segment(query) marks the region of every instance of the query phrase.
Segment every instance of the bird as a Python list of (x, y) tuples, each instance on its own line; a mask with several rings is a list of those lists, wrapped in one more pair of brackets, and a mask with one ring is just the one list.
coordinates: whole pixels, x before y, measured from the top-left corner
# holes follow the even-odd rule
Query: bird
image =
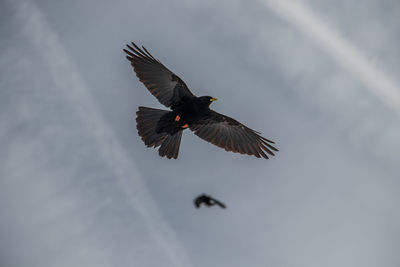
[(210, 196), (204, 194), (200, 194), (194, 201), (194, 204), (196, 208), (198, 208), (203, 204), (207, 206), (212, 206), (217, 205), (224, 209), (226, 208), (226, 205), (215, 199)]
[(140, 106), (136, 114), (136, 119), (138, 134), (147, 147), (158, 148), (159, 156), (177, 160), (183, 131), (189, 129), (197, 136), (225, 150), (267, 159), (275, 155), (273, 151), (279, 151), (273, 146), (274, 142), (261, 136), (261, 133), (251, 129), (234, 119), (210, 109), (210, 104), (218, 99), (210, 96), (195, 96), (182, 79), (166, 67), (158, 60), (150, 54), (144, 46), (140, 47), (132, 42), (123, 50), (138, 78), (158, 101), (171, 110), (164, 110)]

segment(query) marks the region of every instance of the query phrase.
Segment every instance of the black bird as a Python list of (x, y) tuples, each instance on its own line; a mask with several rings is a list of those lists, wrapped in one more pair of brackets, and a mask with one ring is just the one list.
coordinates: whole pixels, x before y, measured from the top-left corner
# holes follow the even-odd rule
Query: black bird
[(194, 204), (196, 208), (198, 208), (203, 204), (207, 206), (212, 206), (217, 205), (224, 209), (226, 208), (226, 205), (215, 199), (210, 196), (203, 194), (201, 195), (200, 195), (194, 200)]
[(217, 113), (209, 108), (210, 104), (217, 99), (209, 96), (196, 97), (181, 79), (150, 54), (144, 47), (140, 48), (133, 42), (124, 51), (139, 79), (158, 100), (162, 104), (170, 108), (170, 111), (144, 107), (139, 107), (136, 117), (138, 133), (148, 147), (159, 147), (159, 156), (177, 159), (183, 130), (188, 128), (201, 138), (228, 151), (256, 156), (258, 158), (263, 157), (268, 159), (268, 154), (274, 156), (273, 151), (279, 151), (271, 145), (272, 141), (262, 137), (260, 133), (249, 128), (230, 117)]

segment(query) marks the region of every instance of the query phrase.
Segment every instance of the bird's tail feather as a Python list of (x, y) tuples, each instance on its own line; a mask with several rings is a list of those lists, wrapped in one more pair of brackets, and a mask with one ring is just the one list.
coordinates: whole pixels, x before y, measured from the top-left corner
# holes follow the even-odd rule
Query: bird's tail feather
[(161, 146), (159, 149), (159, 155), (163, 157), (165, 156), (170, 159), (171, 158), (177, 158), (178, 156), (182, 132), (180, 131), (173, 135), (171, 135), (165, 132), (157, 133), (156, 131), (160, 118), (164, 115), (169, 112), (169, 111), (144, 107), (139, 107), (139, 109), (136, 113), (137, 117), (136, 118), (138, 133), (141, 137), (146, 146), (151, 147), (156, 147)]
[(176, 159), (178, 156), (181, 140), (182, 134), (182, 130), (173, 135), (169, 135), (168, 133), (167, 137), (164, 140), (159, 149), (159, 155), (162, 157), (166, 156), (168, 158), (172, 158)]

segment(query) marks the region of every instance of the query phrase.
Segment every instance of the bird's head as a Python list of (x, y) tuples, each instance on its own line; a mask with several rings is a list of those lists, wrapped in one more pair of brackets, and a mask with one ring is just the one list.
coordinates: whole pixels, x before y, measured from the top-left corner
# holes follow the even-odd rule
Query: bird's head
[(210, 96), (203, 96), (199, 98), (201, 102), (202, 102), (207, 105), (210, 105), (212, 102), (217, 100), (218, 99)]

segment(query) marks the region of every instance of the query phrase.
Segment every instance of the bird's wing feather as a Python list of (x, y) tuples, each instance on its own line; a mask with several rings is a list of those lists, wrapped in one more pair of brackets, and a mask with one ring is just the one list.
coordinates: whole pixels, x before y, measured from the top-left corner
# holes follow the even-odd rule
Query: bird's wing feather
[(224, 208), (225, 210), (226, 206), (224, 203), (223, 203), (219, 201), (214, 199), (215, 203), (222, 208)]
[(274, 155), (273, 151), (279, 151), (275, 147), (271, 145), (272, 141), (263, 137), (257, 132), (251, 129), (231, 118), (211, 110), (208, 114), (194, 124), (190, 125), (190, 129), (199, 137), (219, 147), (223, 148), (227, 151), (244, 154), (253, 155), (259, 158), (262, 157), (268, 159), (268, 155)]
[(180, 78), (167, 68), (159, 61), (152, 56), (144, 47), (140, 48), (134, 43), (132, 41), (132, 46), (127, 45), (127, 49), (123, 51), (127, 54), (127, 58), (130, 62), (138, 78), (159, 101), (159, 102), (168, 107), (172, 108), (188, 99), (190, 99), (194, 97), (186, 85)]

